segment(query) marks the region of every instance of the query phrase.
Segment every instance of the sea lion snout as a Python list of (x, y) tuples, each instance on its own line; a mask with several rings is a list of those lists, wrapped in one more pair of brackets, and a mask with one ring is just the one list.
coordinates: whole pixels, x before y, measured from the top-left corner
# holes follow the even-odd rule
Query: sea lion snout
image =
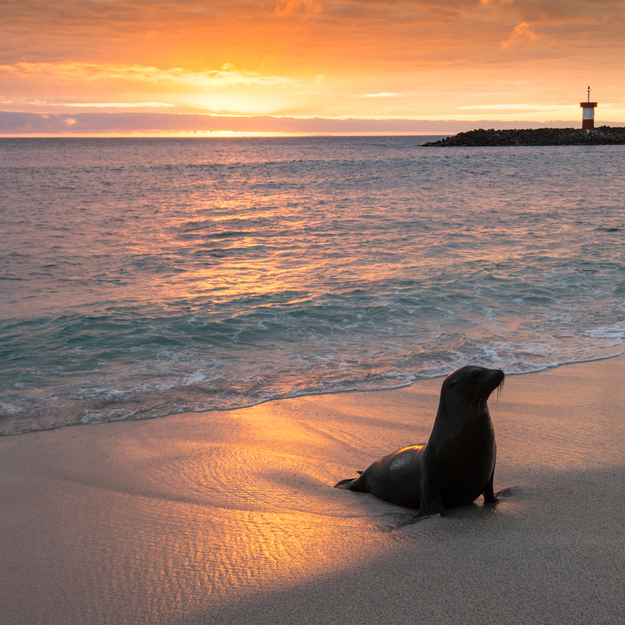
[(490, 371), (489, 386), (493, 385), (492, 386), (489, 392), (489, 396), (495, 389), (501, 389), (505, 381), (505, 374), (502, 370), (496, 369), (492, 370), (486, 370)]

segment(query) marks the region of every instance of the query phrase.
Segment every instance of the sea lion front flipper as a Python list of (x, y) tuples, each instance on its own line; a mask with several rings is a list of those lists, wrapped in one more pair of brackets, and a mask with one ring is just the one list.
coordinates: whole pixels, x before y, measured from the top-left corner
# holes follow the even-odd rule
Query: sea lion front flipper
[(499, 498), (504, 498), (512, 496), (516, 494), (518, 494), (519, 488), (520, 487), (506, 487), (498, 492), (496, 495)]
[(435, 513), (427, 514), (423, 515), (419, 514), (407, 520), (400, 523), (390, 530), (393, 531), (409, 525), (414, 524), (423, 520), (442, 514), (442, 513)]
[(442, 515), (444, 511), (441, 498), (438, 492), (434, 504), (426, 505), (422, 499), (422, 501), (417, 515), (409, 519), (398, 524), (394, 529), (398, 529), (421, 521), (438, 515)]
[(417, 517), (426, 517), (438, 514), (442, 514), (444, 510), (443, 499), (437, 483), (433, 482), (428, 474), (427, 459), (424, 455), (421, 458), (421, 491), (419, 508)]
[(493, 488), (494, 480), (494, 469), (489, 480), (483, 492), (485, 503), (497, 503), (499, 500), (494, 493), (494, 486)]
[(437, 492), (435, 498), (428, 503), (427, 503), (422, 500), (421, 505), (417, 514), (415, 518), (415, 522), (424, 518), (428, 518), (437, 515), (441, 515), (444, 513), (444, 509), (440, 493)]

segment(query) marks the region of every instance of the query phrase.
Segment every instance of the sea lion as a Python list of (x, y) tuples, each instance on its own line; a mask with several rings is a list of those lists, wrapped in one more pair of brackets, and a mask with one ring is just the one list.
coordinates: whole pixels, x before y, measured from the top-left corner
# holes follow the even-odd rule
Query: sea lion
[(466, 366), (453, 371), (443, 382), (438, 410), (428, 444), (405, 447), (376, 461), (357, 478), (340, 481), (335, 487), (370, 493), (383, 500), (417, 510), (418, 514), (406, 523), (411, 523), (432, 515), (442, 513), (444, 509), (472, 504), (481, 493), (488, 504), (498, 502), (493, 489), (493, 481), (496, 458), (496, 442), (487, 402), (494, 389), (501, 388), (505, 378), (504, 371), (474, 366)]

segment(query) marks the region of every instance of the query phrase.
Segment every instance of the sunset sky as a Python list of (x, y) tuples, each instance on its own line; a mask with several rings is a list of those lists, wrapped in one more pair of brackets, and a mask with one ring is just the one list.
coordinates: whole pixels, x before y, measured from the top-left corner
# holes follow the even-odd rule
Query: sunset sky
[[(363, 128), (406, 131), (460, 128), (459, 122), (494, 121), (546, 122), (556, 120), (581, 123), (580, 101), (586, 99), (586, 86), (592, 86), (592, 99), (598, 101), (597, 123), (625, 123), (625, 1), (601, 0), (450, 0), (438, 3), (425, 0), (191, 0), (150, 2), (141, 0), (0, 0), (0, 134), (45, 133), (127, 134), (232, 129), (250, 132), (336, 131)], [(396, 120), (392, 124), (358, 123), (353, 120)]]

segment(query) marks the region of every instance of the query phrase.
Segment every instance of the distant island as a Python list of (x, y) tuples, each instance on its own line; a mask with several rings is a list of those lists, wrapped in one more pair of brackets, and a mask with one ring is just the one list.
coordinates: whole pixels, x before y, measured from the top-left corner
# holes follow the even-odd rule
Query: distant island
[(616, 127), (602, 126), (591, 130), (585, 130), (573, 128), (552, 128), (509, 130), (482, 129), (459, 133), (453, 136), (436, 141), (424, 143), (424, 147), (492, 146), (550, 146), (573, 145), (625, 145), (625, 127)]

